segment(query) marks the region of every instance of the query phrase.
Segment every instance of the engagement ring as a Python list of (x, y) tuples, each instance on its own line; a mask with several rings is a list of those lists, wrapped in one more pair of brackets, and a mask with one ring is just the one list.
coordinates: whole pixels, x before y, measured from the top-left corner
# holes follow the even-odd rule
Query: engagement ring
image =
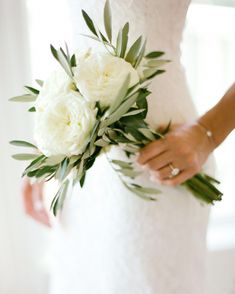
[(180, 172), (180, 169), (175, 167), (171, 164), (169, 164), (169, 166), (171, 169), (171, 173), (170, 178), (173, 177), (177, 176)]

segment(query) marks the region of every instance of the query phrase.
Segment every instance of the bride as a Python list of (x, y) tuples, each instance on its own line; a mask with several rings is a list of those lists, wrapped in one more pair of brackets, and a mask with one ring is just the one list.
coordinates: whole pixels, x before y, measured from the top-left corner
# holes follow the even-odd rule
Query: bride
[[(50, 294), (174, 294), (204, 294), (206, 245), (205, 239), (210, 206), (202, 205), (183, 188), (177, 186), (203, 168), (208, 174), (214, 174), (213, 159), (209, 155), (226, 137), (235, 128), (235, 120), (233, 110), (235, 106), (235, 85), (230, 88), (218, 104), (201, 117), (198, 118), (187, 87), (184, 71), (180, 62), (180, 46), (189, 0), (127, 0), (111, 1), (116, 29), (129, 20), (132, 29), (131, 34), (134, 38), (141, 34), (147, 36), (149, 50), (158, 48), (165, 51), (172, 62), (168, 65), (167, 73), (152, 82), (147, 121), (154, 128), (167, 124), (171, 119), (174, 125), (165, 139), (151, 143), (140, 152), (138, 161), (146, 170), (142, 180), (148, 184), (152, 183), (162, 191), (156, 203), (145, 201), (133, 195), (122, 185), (104, 157), (100, 156), (87, 176), (85, 187), (76, 186), (65, 204), (62, 215), (54, 227), (55, 241), (53, 245), (54, 265), (51, 275), (51, 285)], [(97, 22), (101, 22), (104, 0), (68, 0), (74, 31), (74, 45), (78, 47), (91, 45), (88, 40), (81, 39), (80, 33), (86, 30), (80, 13), (81, 9), (86, 10)], [(38, 185), (31, 186), (26, 179), (23, 189), (24, 198), (27, 214), (49, 226), (48, 214), (44, 208), (35, 204), (32, 195), (37, 195), (37, 201), (43, 199), (42, 186)], [(172, 174), (172, 166), (181, 172), (177, 175)], [(119, 156), (120, 150), (112, 150), (113, 154)]]

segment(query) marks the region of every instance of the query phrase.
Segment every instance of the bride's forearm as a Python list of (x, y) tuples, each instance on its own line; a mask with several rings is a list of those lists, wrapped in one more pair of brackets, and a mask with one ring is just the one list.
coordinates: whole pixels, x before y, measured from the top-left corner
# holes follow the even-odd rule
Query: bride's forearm
[(220, 145), (229, 134), (235, 127), (235, 82), (225, 94), (222, 98), (215, 106), (202, 116), (198, 119), (199, 125), (200, 124), (212, 132), (212, 139), (214, 143), (215, 148)]

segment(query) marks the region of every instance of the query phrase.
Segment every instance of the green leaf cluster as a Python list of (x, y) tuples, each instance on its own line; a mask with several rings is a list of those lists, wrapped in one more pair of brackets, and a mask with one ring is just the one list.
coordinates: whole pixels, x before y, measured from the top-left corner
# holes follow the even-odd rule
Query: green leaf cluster
[[(24, 88), (26, 92), (25, 94), (18, 96), (13, 97), (9, 99), (9, 101), (14, 102), (22, 102), (24, 103), (35, 102), (40, 92), (39, 90), (31, 86), (25, 86)], [(43, 86), (43, 81), (39, 80), (36, 80), (37, 84), (41, 87)], [(33, 106), (28, 109), (29, 112), (35, 112), (36, 110), (34, 106)]]

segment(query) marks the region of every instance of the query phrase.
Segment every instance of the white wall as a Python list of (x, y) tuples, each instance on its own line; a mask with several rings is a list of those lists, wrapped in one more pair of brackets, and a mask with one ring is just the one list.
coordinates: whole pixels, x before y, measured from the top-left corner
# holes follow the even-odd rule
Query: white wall
[(206, 294), (234, 294), (235, 292), (235, 249), (231, 250), (227, 249), (227, 250), (210, 251), (208, 256), (207, 265), (208, 272), (207, 283), (207, 290)]
[(30, 116), (25, 112), (26, 107), (21, 105), (8, 102), (8, 98), (22, 92), (22, 85), (30, 83), (30, 71), (25, 4), (24, 0), (1, 0), (0, 3), (0, 294), (46, 294), (45, 290), (47, 283), (47, 275), (44, 266), (44, 254), (47, 235), (45, 229), (30, 220), (24, 213), (21, 200), (20, 189), (20, 175), (23, 169), (23, 164), (15, 161), (11, 158), (11, 154), (19, 151), (14, 148), (9, 146), (8, 142), (13, 139), (29, 139), (31, 132), (31, 123)]

